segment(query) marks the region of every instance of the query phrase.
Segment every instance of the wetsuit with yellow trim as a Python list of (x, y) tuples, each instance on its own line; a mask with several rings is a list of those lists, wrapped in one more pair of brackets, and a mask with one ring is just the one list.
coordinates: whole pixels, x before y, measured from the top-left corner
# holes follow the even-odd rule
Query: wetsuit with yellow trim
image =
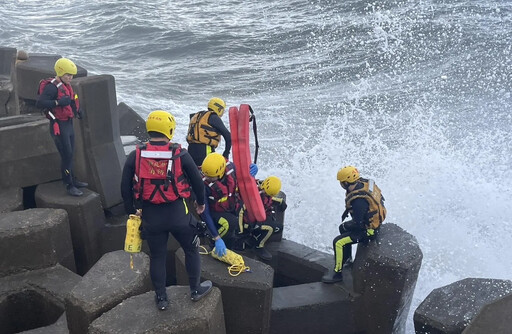
[[(271, 237), (273, 233), (278, 232), (279, 229), (276, 220), (276, 211), (282, 212), (286, 210), (287, 206), (286, 201), (282, 198), (275, 196), (269, 196), (262, 190), (260, 190), (260, 194), (267, 218), (264, 222), (252, 222), (254, 223), (247, 222), (247, 215), (243, 216), (243, 221), (239, 219), (239, 234), (243, 234), (247, 231), (250, 231), (256, 242), (255, 248), (263, 248), (267, 240)], [(243, 215), (245, 210), (245, 205), (240, 214)], [(258, 186), (263, 181), (257, 180)]]
[[(195, 208), (188, 208), (185, 199), (179, 198), (168, 203), (156, 204), (146, 201), (137, 204), (134, 199), (134, 187), (133, 180), (136, 169), (136, 152), (132, 151), (128, 156), (123, 169), (121, 184), (121, 192), (126, 213), (133, 215), (136, 211), (136, 207), (142, 209), (143, 235), (147, 242), (150, 249), (150, 275), (156, 294), (161, 295), (165, 294), (167, 243), (170, 232), (184, 249), (186, 268), (189, 278), (189, 283), (192, 290), (197, 289), (200, 281), (200, 257), (197, 246), (194, 242), (197, 234), (196, 221), (191, 212)], [(198, 205), (204, 205), (204, 185), (199, 171), (187, 151), (183, 149), (181, 160), (182, 169), (188, 180)], [(150, 141), (151, 146), (169, 145), (161, 141)]]
[[(380, 189), (375, 186), (378, 191), (379, 203), (376, 203), (368, 191), (368, 184), (374, 185), (373, 180), (360, 179), (355, 185), (355, 187), (350, 186), (346, 193), (346, 210), (343, 216), (343, 220), (349, 213), (352, 219), (342, 223), (339, 227), (340, 235), (333, 239), (333, 246), (335, 258), (335, 266), (332, 275), (327, 274), (322, 280), (326, 283), (333, 283), (342, 279), (342, 270), (345, 265), (350, 265), (352, 261), (352, 244), (356, 243), (367, 242), (373, 239), (378, 231), (380, 225), (385, 217), (385, 209), (383, 205), (384, 200), (380, 193)], [(371, 222), (378, 226), (375, 228), (370, 227)], [(374, 223), (378, 220), (378, 224)]]
[[(215, 112), (209, 111), (202, 111), (192, 115), (191, 124), (189, 127), (189, 135), (187, 136), (188, 150), (197, 166), (201, 166), (204, 159), (207, 155), (215, 151), (220, 140), (220, 136), (224, 137), (225, 145), (224, 151), (222, 154), (227, 160), (229, 157), (232, 143), (231, 142), (231, 134), (224, 124), (222, 120)], [(204, 126), (208, 127), (208, 138), (204, 135), (199, 134), (200, 137), (205, 137), (205, 139), (201, 138), (195, 138), (191, 126), (195, 116), (201, 113), (207, 113), (203, 116), (208, 118), (203, 122), (197, 122), (196, 126)], [(207, 139), (208, 143), (203, 142)]]
[[(227, 248), (232, 248), (235, 237), (235, 232), (239, 225), (240, 210), (242, 203), (238, 190), (235, 167), (232, 162), (228, 162), (225, 173), (223, 177), (214, 181), (209, 181), (205, 178), (203, 179), (205, 190), (205, 203), (207, 203), (204, 211), (201, 215), (202, 220), (206, 223), (210, 231), (215, 230), (224, 241)], [(213, 189), (219, 189), (215, 194)]]

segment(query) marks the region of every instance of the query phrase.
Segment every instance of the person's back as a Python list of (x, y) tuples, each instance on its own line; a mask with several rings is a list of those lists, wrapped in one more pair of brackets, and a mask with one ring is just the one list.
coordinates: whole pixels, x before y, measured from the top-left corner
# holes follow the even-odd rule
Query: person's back
[(174, 117), (166, 111), (158, 110), (150, 113), (146, 122), (146, 127), (150, 141), (129, 154), (123, 169), (121, 191), (126, 212), (142, 216), (142, 231), (150, 249), (150, 273), (155, 292), (155, 301), (158, 309), (165, 310), (168, 305), (165, 283), (166, 279), (166, 267), (167, 245), (169, 232), (175, 237), (184, 251), (186, 265), (191, 293), (191, 300), (197, 301), (207, 294), (211, 289), (212, 285), (209, 280), (200, 284), (200, 257), (198, 249), (197, 222), (191, 213), (185, 200), (194, 192), (196, 201), (194, 205), (198, 215), (204, 211), (204, 188), (202, 178), (189, 153), (178, 144), (171, 142), (176, 125)]
[(205, 157), (216, 150), (222, 137), (224, 138), (225, 144), (223, 155), (228, 160), (231, 147), (231, 136), (229, 131), (225, 126), (221, 118), (224, 113), (226, 105), (222, 99), (218, 98), (212, 98), (208, 103), (208, 109), (205, 111), (200, 111), (191, 115), (187, 136), (188, 150), (195, 162), (200, 167)]

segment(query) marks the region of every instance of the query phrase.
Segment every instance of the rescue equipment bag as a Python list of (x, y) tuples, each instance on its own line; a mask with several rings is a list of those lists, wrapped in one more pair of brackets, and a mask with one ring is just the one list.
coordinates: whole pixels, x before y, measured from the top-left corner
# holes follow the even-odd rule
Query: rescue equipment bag
[(231, 276), (239, 276), (242, 272), (246, 272), (250, 271), (250, 267), (246, 266), (242, 256), (229, 249), (226, 249), (226, 253), (223, 257), (218, 256), (215, 252), (215, 247), (211, 252), (211, 256), (216, 259), (229, 264), (228, 271)]

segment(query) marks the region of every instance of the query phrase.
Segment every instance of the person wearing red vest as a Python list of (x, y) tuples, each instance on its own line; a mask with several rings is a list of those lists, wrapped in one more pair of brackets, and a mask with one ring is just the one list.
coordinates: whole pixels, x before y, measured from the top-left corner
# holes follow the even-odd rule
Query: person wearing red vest
[[(189, 210), (194, 210), (200, 215), (204, 210), (204, 187), (200, 173), (192, 158), (187, 151), (178, 144), (171, 141), (175, 131), (176, 122), (173, 116), (165, 111), (157, 110), (150, 113), (146, 122), (146, 129), (150, 138), (149, 142), (139, 146), (129, 154), (123, 169), (121, 184), (121, 189), (125, 210), (129, 214), (136, 214), (142, 216), (142, 237), (147, 240), (150, 251), (150, 275), (155, 291), (155, 302), (159, 310), (164, 310), (169, 306), (166, 291), (166, 267), (167, 245), (169, 233), (178, 241), (185, 254), (185, 260), (192, 300), (197, 301), (209, 293), (212, 287), (211, 281), (200, 282), (200, 256), (198, 251), (199, 239), (197, 232), (197, 221)], [(194, 207), (189, 207), (186, 202), (193, 194), (196, 201), (192, 202)]]
[(56, 73), (55, 77), (41, 81), (38, 92), (39, 96), (36, 102), (37, 108), (42, 108), (50, 122), (50, 133), (59, 153), (61, 157), (61, 172), (63, 181), (66, 185), (68, 194), (74, 196), (80, 196), (84, 193), (77, 188), (89, 186), (87, 183), (79, 181), (74, 177), (73, 171), (74, 136), (73, 123), (74, 116), (81, 120), (81, 112), (79, 106), (78, 96), (74, 93), (70, 84), (73, 76), (77, 74), (77, 67), (72, 61), (66, 58), (61, 58), (56, 61), (54, 68)]

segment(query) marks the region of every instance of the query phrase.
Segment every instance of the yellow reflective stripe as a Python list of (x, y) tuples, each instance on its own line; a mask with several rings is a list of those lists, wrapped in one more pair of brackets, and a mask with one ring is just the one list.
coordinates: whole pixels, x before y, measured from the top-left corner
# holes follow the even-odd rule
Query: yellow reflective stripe
[(367, 229), (367, 236), (373, 236), (375, 234), (375, 230), (373, 229)]
[(351, 238), (352, 237), (347, 236), (347, 237), (342, 238), (336, 242), (335, 247), (335, 269), (333, 269), (337, 272), (340, 272), (342, 268), (343, 252), (343, 246), (344, 246), (353, 242)]
[(245, 209), (245, 205), (244, 205), (239, 212), (239, 216), (238, 220), (239, 226), (239, 232), (237, 233), (242, 234), (244, 231), (244, 225), (243, 218)]
[(222, 198), (217, 201), (217, 202), (221, 203), (226, 201), (230, 198), (227, 196), (226, 196)]
[(218, 224), (222, 226), (218, 229), (218, 234), (219, 232), (220, 237), (222, 237), (228, 232), (229, 228), (229, 222), (223, 217), (221, 217), (220, 219), (219, 217)]
[(185, 207), (185, 212), (187, 215), (189, 211), (188, 208), (187, 204), (184, 198), (182, 199)]
[(267, 225), (262, 225), (261, 228), (261, 230), (266, 230), (267, 232), (266, 236), (262, 239), (258, 246), (258, 248), (260, 248), (264, 247), (265, 243), (270, 237), (272, 235), (273, 229), (271, 226)]
[(210, 155), (208, 154), (212, 153), (212, 147), (208, 145), (206, 145), (206, 155)]

